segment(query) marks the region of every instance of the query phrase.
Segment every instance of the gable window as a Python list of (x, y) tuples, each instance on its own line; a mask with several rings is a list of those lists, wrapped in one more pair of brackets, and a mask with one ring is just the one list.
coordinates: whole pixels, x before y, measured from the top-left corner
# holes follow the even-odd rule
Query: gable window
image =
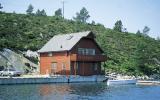
[(52, 56), (52, 52), (49, 52), (48, 55), (50, 58)]
[(83, 48), (78, 48), (78, 54), (80, 54), (84, 55), (85, 53), (85, 49)]
[(95, 55), (95, 49), (82, 48), (78, 48), (78, 54), (87, 55)]
[(95, 49), (88, 49), (88, 55), (95, 55)]

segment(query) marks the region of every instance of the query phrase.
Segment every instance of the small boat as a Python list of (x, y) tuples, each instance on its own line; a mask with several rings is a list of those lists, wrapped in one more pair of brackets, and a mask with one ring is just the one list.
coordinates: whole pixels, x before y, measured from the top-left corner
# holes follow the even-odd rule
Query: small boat
[(107, 81), (107, 85), (117, 85), (130, 84), (136, 84), (137, 80), (135, 79), (124, 79), (110, 80), (110, 79)]

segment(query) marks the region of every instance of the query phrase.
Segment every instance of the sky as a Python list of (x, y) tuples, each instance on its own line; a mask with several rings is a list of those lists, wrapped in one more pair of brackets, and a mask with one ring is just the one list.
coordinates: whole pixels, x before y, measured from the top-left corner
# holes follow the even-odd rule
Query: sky
[[(139, 30), (142, 32), (144, 26), (148, 26), (151, 29), (148, 35), (155, 38), (160, 36), (160, 0), (64, 0), (64, 9), (65, 7), (64, 13), (64, 17), (67, 19), (72, 19), (76, 14), (76, 12), (79, 12), (82, 7), (84, 7), (89, 11), (89, 15), (91, 16), (88, 22), (91, 22), (93, 19), (96, 23), (100, 23), (102, 24), (107, 28), (113, 28), (115, 23), (117, 20), (121, 20), (124, 28), (127, 28), (127, 31), (135, 33)], [(0, 0), (0, 4), (1, 3), (3, 7), (2, 11), (8, 12), (12, 12), (14, 11), (17, 13), (26, 13), (26, 9), (27, 9), (29, 4), (32, 4), (34, 7), (34, 11), (35, 13), (37, 9), (43, 10), (44, 8), (48, 16), (53, 16), (55, 11), (59, 8), (62, 8), (62, 0)]]

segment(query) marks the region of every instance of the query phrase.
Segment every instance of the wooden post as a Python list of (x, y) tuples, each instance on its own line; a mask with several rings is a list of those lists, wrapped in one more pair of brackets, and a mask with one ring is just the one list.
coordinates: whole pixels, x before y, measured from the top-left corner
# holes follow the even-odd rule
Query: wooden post
[(84, 62), (83, 60), (82, 70), (83, 72), (83, 76), (85, 74), (84, 71)]
[(76, 62), (74, 62), (74, 66), (75, 74), (76, 76), (76, 72), (77, 66)]

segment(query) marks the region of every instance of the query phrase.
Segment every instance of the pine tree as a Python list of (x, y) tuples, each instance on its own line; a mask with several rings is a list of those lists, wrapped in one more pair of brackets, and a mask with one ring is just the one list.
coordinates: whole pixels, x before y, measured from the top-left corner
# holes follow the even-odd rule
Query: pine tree
[(4, 8), (2, 6), (0, 2), (0, 9)]
[(62, 9), (60, 8), (55, 11), (55, 16), (62, 17)]
[(150, 29), (148, 26), (145, 26), (143, 30), (143, 34), (147, 35), (149, 33)]
[(136, 33), (136, 35), (141, 36), (142, 36), (142, 34), (139, 29)]
[(89, 18), (90, 17), (89, 13), (85, 7), (83, 7), (80, 11), (79, 13), (76, 13), (76, 17), (72, 18), (76, 21), (86, 23), (86, 22)]
[(36, 12), (36, 15), (39, 16), (46, 16), (46, 13), (44, 9), (40, 11), (39, 8)]
[(41, 11), (38, 9), (36, 12), (37, 17), (38, 16), (41, 16)]
[(0, 2), (0, 10), (3, 8)]
[(113, 29), (114, 30), (120, 32), (122, 32), (123, 27), (122, 22), (123, 21), (119, 20), (115, 23), (115, 25)]
[(26, 11), (27, 14), (32, 15), (33, 13), (33, 11), (34, 7), (30, 4), (28, 7), (28, 9)]
[(47, 16), (45, 11), (46, 10), (42, 9), (41, 14), (43, 16)]

